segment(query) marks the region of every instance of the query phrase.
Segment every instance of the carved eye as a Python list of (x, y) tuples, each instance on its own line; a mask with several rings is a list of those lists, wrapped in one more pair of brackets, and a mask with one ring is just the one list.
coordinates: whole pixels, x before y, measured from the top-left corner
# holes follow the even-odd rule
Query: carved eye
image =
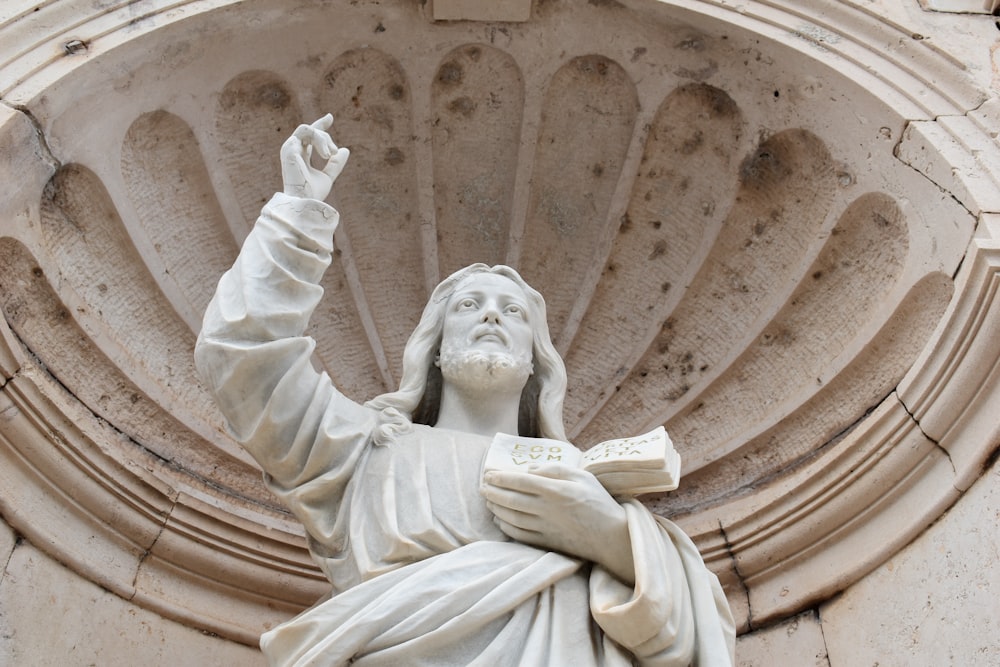
[(515, 304), (507, 305), (504, 310), (504, 314), (515, 317), (524, 318), (524, 309), (520, 306)]
[(468, 310), (475, 309), (478, 305), (474, 299), (470, 298), (466, 298), (461, 300), (458, 304), (457, 309), (460, 310)]

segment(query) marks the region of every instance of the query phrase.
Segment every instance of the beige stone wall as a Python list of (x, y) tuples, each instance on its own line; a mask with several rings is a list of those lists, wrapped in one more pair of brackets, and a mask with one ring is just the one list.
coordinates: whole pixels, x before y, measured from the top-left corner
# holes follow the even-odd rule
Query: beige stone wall
[[(682, 523), (724, 583), (741, 631), (737, 656), (744, 665), (993, 665), (999, 663), (998, 468), (981, 473), (1000, 443), (1000, 29), (972, 0), (695, 0), (539, 1), (529, 21), (495, 23), (471, 2), (268, 0), (0, 2), (0, 516), (0, 664), (255, 664), (258, 633), (314, 601), (327, 587), (305, 551), (301, 529), (265, 490), (255, 465), (231, 438), (193, 373), (190, 349), (214, 282), (233, 257), (255, 212), (278, 181), (276, 149), (295, 123), (333, 109), (338, 133), (355, 152), (337, 203), (346, 216), (339, 256), (314, 322), (320, 360), (338, 368), (337, 381), (347, 394), (364, 399), (393, 385), (403, 342), (430, 284), (470, 258), (509, 263), (525, 272), (548, 298), (573, 381), (567, 416), (581, 444), (664, 422), (684, 449), (685, 484), (649, 507)], [(433, 21), (437, 13), (454, 10), (472, 21)]]
[[(834, 599), (783, 622), (740, 636), (736, 647), (739, 667), (856, 667), (874, 665), (881, 667), (987, 667), (1000, 662), (1000, 470), (997, 463), (933, 526), (883, 565)], [(19, 540), (6, 523), (0, 523), (0, 559), (6, 562), (0, 583), (0, 665), (109, 665), (142, 664), (150, 667), (184, 665), (263, 665), (262, 656), (254, 649), (186, 627), (132, 604), (69, 571), (24, 540)]]
[(4, 567), (0, 580), (0, 665), (18, 666), (159, 665), (239, 665), (247, 667), (265, 664), (257, 649), (223, 639), (164, 618), (124, 599), (77, 575), (25, 540), (19, 538), (6, 523), (0, 522), (0, 554)]
[(819, 607), (765, 629), (741, 636), (737, 646), (737, 660), (740, 667), (767, 667), (786, 664), (807, 667), (936, 667), (940, 666), (983, 667), (1000, 664), (1000, 492), (1000, 467), (996, 463), (947, 513), (916, 540), (844, 592)]

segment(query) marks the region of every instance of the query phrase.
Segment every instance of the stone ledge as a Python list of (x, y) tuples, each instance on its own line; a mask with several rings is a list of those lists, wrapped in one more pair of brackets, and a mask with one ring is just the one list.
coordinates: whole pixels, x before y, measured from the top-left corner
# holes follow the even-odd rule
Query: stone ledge
[(531, 0), (431, 0), (433, 19), (437, 21), (453, 21), (457, 20), (478, 21), (509, 22), (523, 22), (529, 20), (531, 12)]

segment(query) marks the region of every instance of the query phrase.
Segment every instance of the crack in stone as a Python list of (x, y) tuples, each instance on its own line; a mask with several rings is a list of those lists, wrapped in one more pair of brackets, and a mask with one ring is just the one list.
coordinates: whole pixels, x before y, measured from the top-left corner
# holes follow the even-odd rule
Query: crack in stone
[(747, 610), (747, 619), (748, 631), (752, 632), (755, 628), (753, 620), (753, 613), (749, 591), (744, 579), (744, 575), (740, 571), (738, 562), (734, 555), (734, 551), (721, 519), (718, 523), (720, 533), (724, 542), (727, 554), (732, 562), (733, 570), (737, 577), (737, 580), (746, 598)]
[(940, 447), (940, 444), (937, 440), (926, 433), (920, 424), (918, 419), (908, 407), (903, 400), (901, 396), (899, 396), (898, 392), (895, 392), (897, 400), (900, 405), (908, 415), (920, 431), (924, 437), (936, 445)]
[(950, 453), (946, 448), (941, 445), (939, 441), (928, 434), (923, 428), (919, 420), (904, 402), (898, 392), (894, 392), (897, 402), (907, 414), (910, 419), (920, 432), (923, 437), (932, 443), (936, 448), (942, 452), (947, 459), (952, 470), (953, 476), (957, 477), (958, 473), (954, 462), (951, 457)]
[(818, 606), (812, 610), (815, 615), (816, 620), (824, 648), (826, 665), (830, 667), (831, 663), (829, 655), (829, 646), (825, 634), (825, 630), (822, 619), (821, 608)]
[(171, 499), (171, 503), (168, 511), (164, 514), (157, 533), (150, 544), (143, 552), (138, 559), (131, 584), (132, 594), (127, 598), (130, 602), (139, 593), (138, 581), (144, 565), (145, 561), (151, 556), (152, 552), (159, 540), (163, 535), (177, 505), (177, 498), (176, 496)]
[(0, 569), (0, 589), (1, 589), (6, 578), (11, 560), (13, 559), (14, 554), (21, 545), (27, 542), (26, 538), (14, 529), (7, 520), (6, 517), (0, 516), (8, 526), (15, 538), (12, 547), (4, 560), (2, 569)]
[[(881, 406), (891, 397), (895, 390), (892, 390), (869, 406), (857, 419), (836, 433), (814, 451), (817, 453), (823, 451), (829, 446), (840, 441), (854, 430), (866, 420)], [(804, 457), (803, 461), (808, 460), (812, 455)]]
[[(978, 221), (978, 218), (972, 212), (956, 195), (929, 176), (920, 169), (907, 160), (900, 156), (900, 152), (903, 145), (909, 128), (915, 121), (907, 119), (900, 135), (900, 139), (893, 148), (893, 156), (901, 163), (911, 169), (930, 183), (944, 195), (950, 198), (964, 210), (974, 219)], [(967, 117), (969, 113), (976, 110), (974, 109), (964, 114), (958, 115), (953, 114), (936, 116), (932, 121), (920, 121), (923, 122), (932, 122), (936, 123), (938, 119), (947, 117), (958, 118)]]
[[(167, 465), (176, 468), (175, 464), (147, 448), (119, 429), (113, 424), (92, 410), (73, 392), (54, 375), (8, 322), (8, 329), (37, 368), (69, 395), (85, 407), (92, 417), (115, 433)], [(161, 514), (162, 518), (159, 522), (159, 529), (156, 536), (150, 544), (138, 558), (131, 586), (132, 592), (126, 599), (131, 601), (138, 591), (136, 585), (143, 564), (162, 535), (177, 504), (177, 496), (164, 495), (170, 500), (170, 506), (168, 512)], [(21, 365), (14, 373), (12, 377), (4, 386), (15, 378), (24, 375), (25, 366)], [(65, 439), (53, 430), (54, 435), (65, 442)], [(101, 586), (105, 590), (118, 596), (116, 592)], [(0, 572), (0, 583), (4, 573)]]
[[(241, 500), (256, 506), (261, 506), (289, 517), (293, 516), (287, 508), (274, 504), (263, 503), (259, 500), (222, 485), (216, 481), (181, 465), (175, 461), (158, 453), (133, 437), (97, 412), (57, 377), (55, 373), (50, 369), (10, 324), (5, 315), (1, 313), (11, 334), (20, 345), (31, 364), (82, 406), (92, 418), (118, 436), (170, 469), (183, 474), (229, 497)], [(11, 377), (0, 384), (1, 390), (15, 378), (24, 375), (24, 366), (20, 365)], [(171, 502), (176, 504), (176, 498), (172, 498)]]
[[(839, 442), (848, 435), (867, 419), (888, 399), (892, 396), (894, 390), (889, 392), (864, 410), (858, 418), (828, 438), (814, 449), (787, 463), (779, 469), (775, 470), (764, 476), (750, 481), (742, 486), (729, 490), (724, 497), (730, 499), (747, 496), (766, 486), (775, 480), (782, 478), (798, 468), (807, 464), (823, 454), (828, 448)], [(714, 506), (720, 498), (710, 498), (702, 502), (682, 507), (679, 511), (685, 514), (694, 514)]]
[[(968, 255), (964, 254), (959, 260), (957, 265), (951, 276), (951, 279), (953, 283), (957, 280), (962, 267)], [(978, 226), (978, 219), (977, 224)]]
[(32, 126), (36, 135), (41, 152), (39, 157), (55, 171), (62, 167), (61, 161), (56, 158), (52, 152), (40, 123), (29, 108), (23, 105), (18, 105), (12, 108), (24, 115)]

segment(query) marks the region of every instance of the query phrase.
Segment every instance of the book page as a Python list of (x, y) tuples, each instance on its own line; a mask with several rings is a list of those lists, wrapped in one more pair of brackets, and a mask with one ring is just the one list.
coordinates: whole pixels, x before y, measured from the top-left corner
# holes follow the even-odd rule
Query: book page
[(644, 435), (605, 441), (583, 453), (572, 444), (552, 439), (517, 436), (499, 433), (495, 436), (484, 458), (483, 471), (530, 470), (532, 464), (561, 463), (586, 469), (593, 474), (612, 495), (621, 496), (672, 490), (676, 488), (680, 477), (680, 458), (662, 426)]
[(514, 470), (527, 468), (529, 464), (552, 463), (563, 463), (573, 466), (580, 466), (581, 452), (571, 444), (551, 439), (525, 437), (499, 433), (494, 438), (484, 461), (484, 470)]
[(605, 441), (596, 445), (583, 454), (583, 466), (595, 474), (604, 471), (649, 468), (662, 468), (668, 451), (674, 449), (664, 428), (660, 426), (650, 432), (642, 435)]

